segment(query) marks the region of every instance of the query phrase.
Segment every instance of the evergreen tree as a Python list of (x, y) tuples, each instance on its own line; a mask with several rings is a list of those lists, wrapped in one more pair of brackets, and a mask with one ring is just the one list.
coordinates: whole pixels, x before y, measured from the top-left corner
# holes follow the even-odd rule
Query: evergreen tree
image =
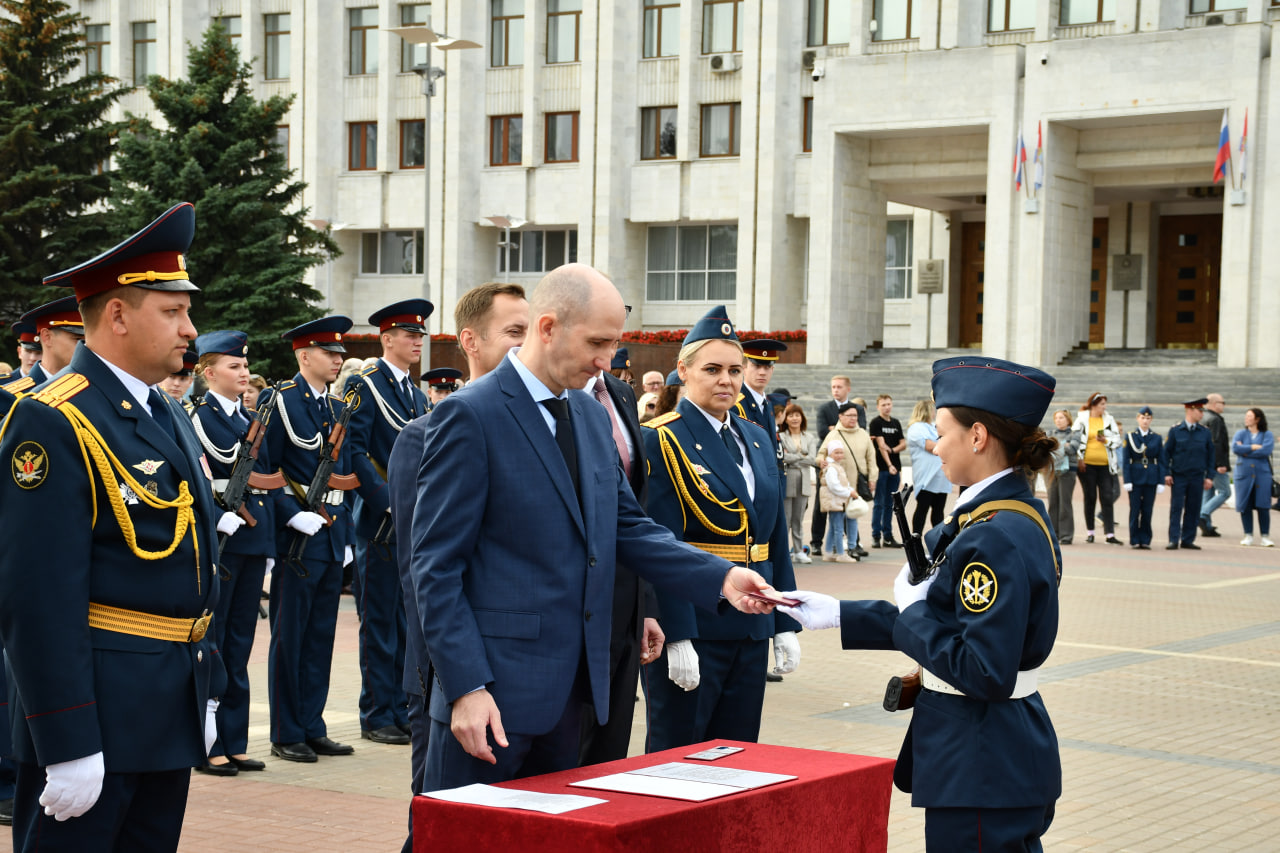
[(305, 184), (295, 181), (275, 136), (294, 98), (275, 97), (259, 102), (250, 90), (250, 65), (242, 63), (237, 49), (217, 21), (203, 34), (202, 43), (189, 49), (189, 79), (169, 81), (153, 75), (147, 86), (152, 101), (167, 123), (165, 129), (131, 116), (131, 131), (120, 138), (113, 195), (120, 235), (139, 229), (177, 202), (190, 201), (196, 208), (196, 234), (186, 258), (187, 271), (202, 293), (192, 295), (192, 317), (198, 330), (239, 329), (249, 334), (251, 368), (269, 377), (293, 376), (297, 366), (279, 333), (323, 314), (317, 303), (321, 295), (302, 279), (307, 270), (340, 253), (331, 238), (305, 224), (306, 209), (298, 203)]
[(66, 292), (41, 289), (42, 277), (92, 257), (107, 242), (105, 222), (94, 206), (108, 196), (111, 181), (101, 170), (110, 155), (118, 125), (103, 120), (108, 110), (126, 91), (103, 73), (82, 73), (88, 51), (85, 41), (85, 18), (69, 11), (68, 5), (58, 0), (0, 0), (0, 318), (10, 322), (17, 314)]

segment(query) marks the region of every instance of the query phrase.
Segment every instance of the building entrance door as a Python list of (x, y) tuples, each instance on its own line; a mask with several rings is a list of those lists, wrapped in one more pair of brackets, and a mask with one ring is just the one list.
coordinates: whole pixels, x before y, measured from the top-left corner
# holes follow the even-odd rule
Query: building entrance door
[(1218, 338), (1222, 214), (1163, 216), (1160, 221), (1156, 345), (1160, 348), (1217, 348)]
[(982, 343), (985, 242), (985, 222), (966, 222), (962, 224), (961, 241), (962, 274), (960, 287), (959, 324), (959, 347), (980, 348)]
[(1093, 224), (1089, 318), (1089, 344), (1091, 349), (1102, 348), (1105, 340), (1105, 324), (1107, 293), (1107, 266), (1108, 220), (1104, 218), (1095, 218)]

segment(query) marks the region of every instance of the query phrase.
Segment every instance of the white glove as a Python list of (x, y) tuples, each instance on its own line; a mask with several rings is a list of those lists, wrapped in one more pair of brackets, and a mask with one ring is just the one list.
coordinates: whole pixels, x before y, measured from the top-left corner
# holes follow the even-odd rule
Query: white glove
[(322, 516), (308, 511), (302, 511), (291, 517), (287, 522), (287, 526), (307, 536), (314, 536), (324, 525), (324, 520)]
[(217, 523), (217, 529), (219, 533), (230, 536), (237, 532), (245, 523), (244, 519), (237, 513), (229, 512), (224, 512)]
[(103, 752), (98, 752), (89, 756), (50, 765), (46, 768), (46, 784), (38, 803), (44, 807), (44, 813), (60, 821), (83, 815), (96, 803), (101, 793), (105, 771)]
[(800, 601), (802, 605), (795, 607), (780, 605), (776, 609), (796, 620), (807, 630), (823, 630), (840, 626), (840, 604), (839, 600), (820, 593), (798, 590), (779, 593), (782, 597)]
[(800, 645), (794, 632), (784, 632), (773, 635), (773, 653), (775, 662), (774, 675), (783, 675), (791, 673), (797, 669), (800, 659)]
[(910, 564), (905, 564), (894, 582), (894, 594), (900, 613), (913, 604), (925, 600), (929, 590), (937, 576), (936, 572), (917, 585), (911, 585), (909, 581), (910, 571)]
[(1131, 492), (1133, 487), (1132, 483), (1124, 483), (1124, 491)]
[(265, 575), (270, 575), (275, 564), (275, 558), (266, 557), (265, 571)]
[(352, 546), (349, 545), (344, 548), (343, 567), (351, 564), (354, 560), (354, 555)]
[(685, 691), (690, 691), (698, 687), (700, 680), (699, 663), (696, 651), (692, 646), (691, 640), (686, 639), (667, 644), (666, 649), (668, 669), (668, 674), (671, 681)]
[(207, 703), (204, 732), (204, 742), (206, 756), (210, 752), (217, 738), (216, 721), (216, 712), (219, 706), (219, 699), (207, 699)]
[(1165, 490), (1165, 485), (1161, 484), (1157, 484), (1157, 488), (1156, 490), (1157, 494), (1162, 494)]

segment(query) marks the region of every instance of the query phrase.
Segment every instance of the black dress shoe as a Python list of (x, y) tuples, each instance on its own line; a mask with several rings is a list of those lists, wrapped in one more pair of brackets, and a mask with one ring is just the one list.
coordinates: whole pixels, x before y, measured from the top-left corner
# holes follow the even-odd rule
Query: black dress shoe
[(239, 769), (235, 764), (230, 763), (216, 764), (206, 761), (204, 764), (195, 768), (199, 772), (214, 776), (221, 776), (225, 777), (238, 775)]
[(1096, 540), (1093, 534), (1088, 534), (1086, 538), (1086, 542), (1088, 543), (1092, 543)]
[(901, 543), (891, 538), (886, 538), (883, 543), (884, 547), (891, 548), (899, 548), (903, 547)]
[(279, 744), (272, 743), (271, 754), (285, 760), (306, 763), (312, 763), (318, 760), (316, 752), (307, 743)]
[(376, 743), (400, 745), (406, 745), (410, 743), (410, 737), (395, 725), (389, 725), (372, 730), (362, 730), (361, 734), (362, 738), (370, 740)]
[(411, 735), (412, 731), (411, 726), (407, 723), (396, 723), (397, 727), (406, 735)]
[(766, 672), (765, 678), (766, 682), (783, 682), (783, 676), (770, 672)]
[(1193, 542), (1191, 543), (1184, 543), (1179, 546), (1183, 549), (1192, 550), (1201, 550), (1201, 547)]
[(266, 769), (266, 764), (259, 760), (249, 758), (241, 759), (231, 756), (227, 756), (232, 765), (242, 771), (262, 771)]
[(1203, 536), (1211, 538), (1219, 538), (1221, 535), (1217, 528), (1206, 525), (1202, 525), (1201, 530)]
[(1171, 542), (1166, 546), (1166, 550), (1177, 550), (1180, 544)]
[(869, 552), (859, 546), (855, 546), (851, 551), (851, 555), (860, 559), (869, 556)]
[(1141, 550), (1152, 550), (1149, 544), (1142, 544), (1138, 546), (1137, 547)]
[(350, 745), (343, 744), (332, 740), (326, 736), (308, 739), (305, 744), (312, 749), (317, 755), (332, 756), (350, 755), (354, 753), (354, 748)]
[(1110, 536), (1105, 539), (1107, 544), (1118, 545), (1124, 545), (1123, 541), (1120, 540), (1114, 536)]

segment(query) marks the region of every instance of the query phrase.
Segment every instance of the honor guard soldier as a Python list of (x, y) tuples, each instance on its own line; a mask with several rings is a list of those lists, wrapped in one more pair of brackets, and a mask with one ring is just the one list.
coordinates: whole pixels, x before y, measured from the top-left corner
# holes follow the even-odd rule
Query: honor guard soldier
[[(266, 432), (270, 462), (284, 475), (288, 487), (276, 491), (277, 561), (271, 576), (269, 612), (271, 631), (268, 665), (271, 754), (290, 761), (315, 762), (318, 755), (346, 755), (355, 752), (351, 746), (330, 740), (322, 714), (327, 698), (343, 566), (354, 559), (346, 490), (353, 486), (348, 445), (344, 440), (344, 403), (325, 390), (337, 378), (345, 351), (341, 336), (353, 325), (349, 317), (335, 315), (300, 325), (280, 336), (291, 343), (300, 368), (293, 379), (279, 386), (280, 397)], [(265, 407), (273, 391), (269, 390), (260, 396), (258, 409)], [(317, 475), (323, 467), (332, 473), (321, 483)]]
[(456, 368), (444, 367), (428, 371), (423, 377), (428, 386), (427, 394), (430, 406), (433, 407), (450, 394), (458, 390), (458, 382), (462, 377), (462, 372)]
[[(768, 431), (734, 412), (743, 377), (743, 351), (723, 306), (715, 307), (699, 321), (684, 339), (677, 368), (688, 392), (673, 412), (653, 418), (641, 425), (649, 467), (647, 513), (685, 543), (759, 572), (777, 590), (794, 582), (776, 453)], [(755, 742), (759, 733), (771, 636), (779, 675), (795, 670), (800, 654), (796, 622), (785, 615), (710, 614), (695, 610), (689, 602), (658, 590), (659, 622), (667, 641), (662, 655), (644, 668), (643, 682), (648, 700), (647, 753), (719, 738)]]
[(1138, 427), (1126, 437), (1126, 442), (1122, 449), (1124, 489), (1129, 493), (1130, 513), (1129, 522), (1131, 547), (1142, 550), (1151, 550), (1152, 532), (1152, 514), (1156, 493), (1164, 488), (1165, 469), (1163, 459), (1163, 442), (1160, 436), (1150, 429), (1153, 417), (1153, 410), (1145, 405), (1138, 409), (1137, 416)]
[(1170, 429), (1165, 442), (1162, 456), (1165, 467), (1164, 481), (1171, 491), (1168, 551), (1180, 548), (1194, 550), (1201, 549), (1195, 543), (1204, 491), (1212, 488), (1215, 456), (1211, 432), (1200, 424), (1208, 398), (1200, 398), (1184, 403), (1185, 419)]
[[(239, 484), (236, 495), (228, 494), (229, 481), (237, 474), (236, 465), (247, 465), (264, 480), (273, 472), (265, 440), (258, 443), (256, 459), (245, 460), (251, 424), (256, 417), (242, 406), (239, 399), (249, 381), (247, 334), (240, 331), (215, 331), (196, 338), (197, 372), (207, 381), (208, 391), (194, 408), (192, 423), (211, 471), (213, 491), (222, 511), (217, 525), (220, 535), (218, 559), (222, 589), (212, 626), (229, 680), (216, 715), (217, 739), (207, 761), (196, 768), (211, 775), (234, 776), (240, 771), (261, 771), (266, 764), (247, 755), (250, 698), (247, 665), (254, 641), (264, 577), (276, 557), (273, 500), (267, 487)], [(227, 500), (241, 502), (239, 507), (228, 507)]]
[(357, 554), (361, 557), (356, 574), (362, 610), (359, 635), (362, 686), (359, 701), (362, 737), (378, 743), (405, 745), (409, 743), (406, 695), (401, 686), (405, 662), (406, 628), (404, 602), (396, 555), (396, 540), (387, 485), (387, 467), (393, 444), (405, 425), (428, 411), (427, 397), (416, 387), (409, 372), (412, 365), (419, 362), (426, 328), (424, 324), (434, 308), (428, 300), (417, 298), (388, 305), (369, 317), (369, 323), (379, 328), (382, 356), (351, 383), (349, 443), (353, 468), (360, 481), (359, 494), (362, 500), (356, 519)]
[(42, 384), (69, 364), (79, 342), (83, 339), (84, 331), (83, 321), (79, 312), (75, 296), (71, 295), (41, 306), (22, 315), (19, 322), (34, 325), (40, 345), (40, 360), (32, 365), (24, 378), (5, 384), (4, 389), (15, 394), (26, 391)]
[(188, 314), (193, 285), (183, 258), (194, 233), (194, 207), (183, 202), (127, 240), (84, 264), (47, 277), (44, 284), (74, 288), (85, 326), (85, 346), (76, 348), (68, 370), (13, 405), (0, 445), (10, 475), (0, 479), (1, 521), (8, 542), (39, 536), (43, 570), (34, 572), (23, 548), (0, 551), (0, 629), (12, 678), (13, 751), (19, 763), (14, 819), (14, 850), (176, 850), (193, 766), (201, 764), (213, 739), (215, 709), (226, 679), (209, 624), (217, 599), (215, 507), (192, 425), (173, 401), (152, 387), (181, 366), (181, 354), (196, 335)]
[[(779, 471), (783, 471), (782, 451), (772, 405), (765, 395), (765, 390), (772, 378), (779, 353), (787, 349), (786, 344), (766, 338), (742, 342), (744, 358), (743, 368), (743, 388), (735, 408), (737, 414), (761, 426), (770, 437), (771, 448), (777, 459)], [(785, 475), (779, 481), (785, 491)]]
[(19, 342), (17, 352), (19, 359), (19, 369), (5, 379), (6, 382), (22, 378), (29, 374), (33, 366), (40, 361), (41, 353), (41, 345), (34, 325), (20, 320), (14, 323), (11, 327)]
[(174, 398), (190, 416), (194, 409), (193, 403), (186, 395), (194, 380), (194, 370), (198, 361), (198, 356), (196, 352), (189, 350), (182, 354), (182, 368), (167, 377), (161, 385), (161, 389)]

